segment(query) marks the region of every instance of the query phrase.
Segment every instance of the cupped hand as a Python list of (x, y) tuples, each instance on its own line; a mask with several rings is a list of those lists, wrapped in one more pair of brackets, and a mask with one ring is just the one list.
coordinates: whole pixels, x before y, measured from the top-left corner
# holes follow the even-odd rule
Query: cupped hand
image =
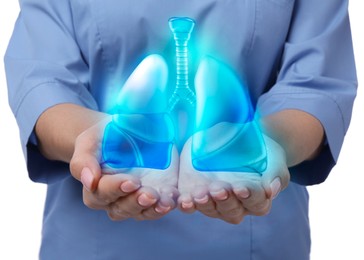
[(197, 210), (210, 217), (221, 219), (229, 223), (237, 224), (241, 222), (246, 215), (255, 215), (260, 216), (268, 214), (272, 204), (272, 200), (288, 185), (290, 177), (288, 169), (286, 164), (285, 153), (282, 147), (268, 136), (263, 136), (267, 151), (267, 167), (265, 171), (261, 173), (248, 172), (198, 171), (193, 167), (191, 159), (191, 149), (192, 137), (187, 141), (180, 156), (180, 165), (178, 187), (180, 194), (178, 200), (179, 208), (184, 212), (191, 213)]
[(83, 184), (83, 201), (88, 208), (105, 210), (112, 220), (123, 220), (129, 218), (133, 218), (139, 220), (158, 219), (166, 214), (176, 206), (175, 199), (178, 195), (177, 187), (178, 169), (179, 162), (177, 150), (173, 147), (171, 163), (167, 169), (163, 170), (159, 170), (144, 168), (139, 168), (112, 170), (109, 168), (102, 168), (102, 142), (104, 130), (107, 124), (111, 121), (111, 117), (107, 117), (106, 119), (88, 129), (78, 136), (76, 141), (74, 153), (70, 163), (70, 167), (72, 175)]

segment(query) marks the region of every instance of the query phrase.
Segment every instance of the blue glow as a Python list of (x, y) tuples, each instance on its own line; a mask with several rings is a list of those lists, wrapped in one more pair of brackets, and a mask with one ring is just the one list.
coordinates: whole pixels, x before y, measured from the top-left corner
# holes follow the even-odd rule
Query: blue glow
[(195, 94), (189, 87), (188, 72), (188, 42), (190, 38), (191, 33), (196, 23), (192, 19), (185, 17), (177, 18), (179, 17), (169, 18), (169, 25), (174, 37), (176, 49), (176, 85), (173, 93), (169, 100), (168, 111), (172, 111), (175, 107), (178, 102), (182, 100), (186, 100), (193, 106), (195, 106), (196, 99)]
[(201, 63), (196, 74), (195, 81), (195, 86), (197, 99), (196, 118), (196, 133), (193, 137), (192, 146), (192, 161), (193, 165), (197, 170), (204, 171), (223, 171), (262, 172), (267, 168), (267, 154), (265, 144), (261, 132), (253, 118), (254, 114), (246, 87), (242, 85), (232, 70), (225, 65), (212, 58), (205, 58)]
[(171, 162), (171, 155), (177, 130), (184, 126), (179, 125), (175, 127), (169, 114), (179, 101), (187, 100), (196, 111), (191, 154), (193, 167), (201, 171), (221, 171), (254, 172), (262, 173), (267, 168), (267, 152), (262, 134), (254, 119), (254, 113), (249, 96), (248, 90), (228, 66), (210, 57), (203, 59), (199, 65), (195, 78), (196, 95), (188, 86), (188, 41), (195, 25), (194, 21), (189, 18), (183, 17), (169, 19), (169, 25), (174, 37), (176, 48), (176, 86), (171, 97), (167, 100), (168, 68), (164, 59), (158, 55), (150, 55), (141, 62), (128, 79), (120, 91), (115, 106), (115, 114), (111, 122), (106, 126), (102, 146), (102, 155), (104, 163), (113, 168), (131, 168), (138, 167), (160, 169), (167, 169)]
[(105, 129), (103, 143), (103, 159), (106, 164), (113, 168), (129, 168), (138, 167), (160, 169), (166, 169), (170, 165), (174, 134), (173, 136), (174, 128), (171, 118), (166, 114), (119, 114), (113, 116), (112, 122), (107, 125)]
[(119, 114), (125, 113), (129, 114), (130, 113), (162, 113), (166, 111), (167, 107), (167, 98), (168, 68), (164, 59), (159, 55), (154, 54), (146, 57), (137, 67), (129, 77), (121, 89), (117, 98), (117, 100), (115, 112)]
[(169, 167), (171, 160), (171, 154), (173, 145), (175, 130), (173, 123), (169, 115), (165, 113), (167, 107), (166, 92), (168, 76), (168, 71), (166, 63), (162, 57), (158, 55), (150, 55), (141, 62), (128, 79), (122, 88), (119, 93), (115, 110), (117, 114), (113, 115), (112, 121), (105, 128), (102, 147), (102, 152), (103, 162), (110, 167), (115, 168), (129, 168), (138, 167), (160, 169), (165, 169)]

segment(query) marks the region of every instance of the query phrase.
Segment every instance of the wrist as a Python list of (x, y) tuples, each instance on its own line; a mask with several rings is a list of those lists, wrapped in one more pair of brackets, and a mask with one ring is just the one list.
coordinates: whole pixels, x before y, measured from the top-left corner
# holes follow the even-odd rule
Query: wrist
[(48, 159), (69, 162), (72, 157), (74, 150), (75, 142), (78, 136), (87, 129), (104, 119), (109, 115), (95, 111), (74, 104), (70, 104), (60, 104), (47, 109), (39, 118), (35, 127), (35, 133), (37, 138), (39, 151)]
[(320, 122), (313, 116), (305, 112), (297, 110), (284, 110), (260, 119), (260, 125), (263, 132), (265, 134), (278, 143), (284, 150), (286, 154), (287, 164), (289, 166), (294, 166), (306, 160), (312, 159), (317, 156), (321, 148), (324, 138), (324, 130)]

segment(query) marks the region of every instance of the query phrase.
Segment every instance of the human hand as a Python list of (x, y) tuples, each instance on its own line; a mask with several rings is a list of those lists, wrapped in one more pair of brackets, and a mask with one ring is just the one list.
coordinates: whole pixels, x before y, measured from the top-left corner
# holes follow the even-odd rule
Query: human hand
[[(73, 175), (84, 184), (83, 197), (85, 204), (91, 208), (106, 210), (112, 220), (122, 220), (128, 218), (134, 218), (139, 220), (160, 218), (175, 207), (174, 199), (177, 195), (178, 157), (176, 148), (172, 144), (174, 131), (174, 127), (169, 118), (164, 112), (167, 107), (165, 92), (167, 87), (168, 75), (167, 65), (163, 58), (157, 55), (149, 55), (138, 65), (120, 90), (116, 102), (114, 110), (115, 115), (107, 121), (93, 127), (86, 131), (77, 138), (75, 151), (71, 164), (71, 170)], [(103, 165), (102, 170), (99, 164)]]
[(267, 168), (262, 174), (251, 172), (198, 171), (193, 167), (191, 157), (191, 149), (192, 137), (188, 140), (181, 154), (178, 187), (181, 195), (178, 200), (179, 208), (184, 212), (191, 213), (197, 210), (210, 217), (221, 219), (229, 223), (237, 224), (241, 222), (246, 215), (255, 215), (260, 216), (268, 213), (272, 205), (272, 201), (288, 184), (290, 176), (285, 159), (285, 153), (279, 144), (267, 136), (263, 136), (267, 151)]
[(93, 209), (101, 209), (106, 211), (111, 219), (116, 220), (123, 220), (129, 218), (134, 218), (140, 220), (160, 218), (175, 207), (174, 199), (177, 195), (178, 156), (175, 146), (172, 150), (172, 157), (170, 165), (166, 170), (157, 170), (144, 168), (122, 169), (101, 168), (102, 158), (102, 144), (105, 126), (111, 121), (111, 117), (108, 118), (91, 127), (78, 136), (75, 146), (75, 150), (70, 163), (70, 167), (72, 175), (83, 184), (83, 198), (85, 205)]

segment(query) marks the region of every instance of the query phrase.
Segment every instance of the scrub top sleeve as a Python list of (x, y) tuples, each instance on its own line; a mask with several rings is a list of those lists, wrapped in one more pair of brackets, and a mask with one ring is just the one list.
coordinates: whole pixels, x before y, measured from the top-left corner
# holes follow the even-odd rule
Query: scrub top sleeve
[(292, 181), (304, 185), (311, 185), (323, 182), (327, 177), (332, 168), (336, 164), (343, 141), (350, 122), (353, 103), (356, 95), (357, 81), (348, 13), (348, 1), (338, 0), (323, 1), (307, 0), (298, 0), (295, 5), (295, 11), (287, 40), (284, 48), (281, 68), (275, 85), (259, 99), (257, 108), (261, 117), (287, 109), (295, 109), (304, 111), (316, 117), (323, 125), (326, 137), (326, 144), (320, 154), (316, 159), (304, 162), (290, 169)]
[(88, 90), (88, 66), (83, 57), (74, 36), (72, 13), (68, 1), (32, 0), (22, 0), (20, 4), (21, 11), (18, 18), (4, 58), (8, 86), (9, 104), (15, 116), (20, 130), (21, 142), (23, 150), (27, 163), (29, 175), (32, 180), (40, 182), (46, 182), (62, 177), (52, 173), (57, 169), (67, 169), (68, 165), (58, 162), (53, 162), (46, 159), (40, 154), (36, 146), (33, 130), (39, 116), (47, 109), (57, 104), (64, 103), (73, 103), (97, 110), (97, 104)]

